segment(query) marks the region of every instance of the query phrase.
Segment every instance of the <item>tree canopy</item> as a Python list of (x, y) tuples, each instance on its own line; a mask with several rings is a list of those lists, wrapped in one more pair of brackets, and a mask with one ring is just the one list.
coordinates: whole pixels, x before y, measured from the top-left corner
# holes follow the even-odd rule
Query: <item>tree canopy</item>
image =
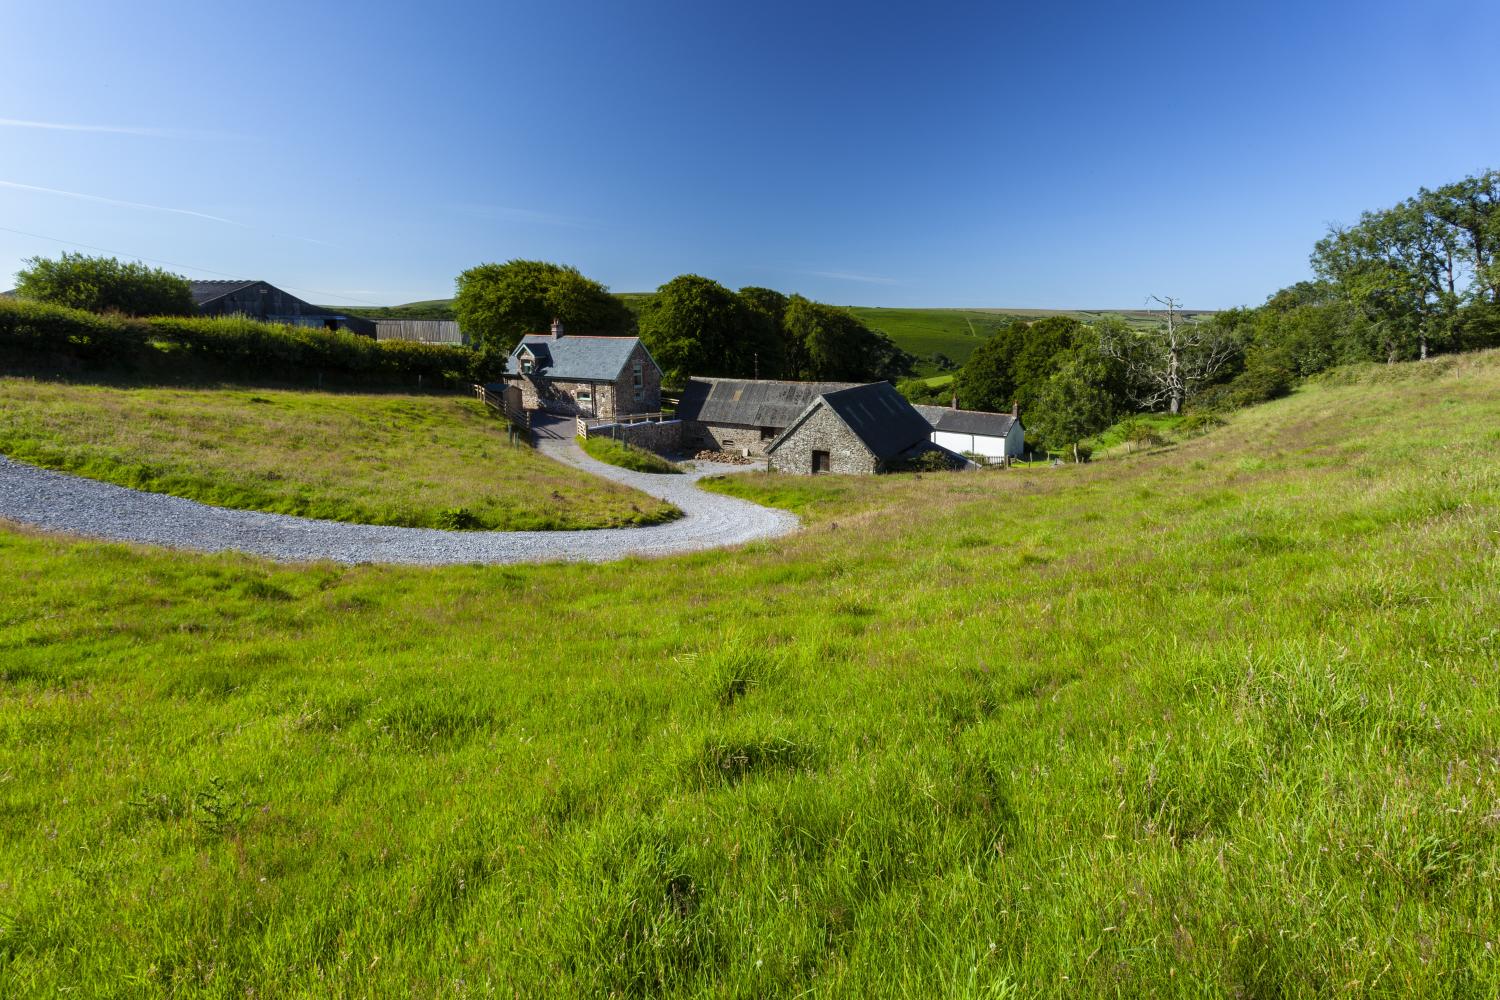
[(98, 257), (65, 252), (56, 260), (39, 257), (28, 258), (18, 275), (16, 291), (19, 297), (97, 312), (119, 312), (130, 316), (193, 315), (196, 311), (189, 283), (181, 276), (137, 262), (123, 262), (113, 257)]
[(695, 375), (874, 382), (909, 375), (916, 360), (883, 334), (871, 329), (846, 310), (765, 288), (747, 287), (733, 293), (719, 283), (697, 275), (682, 275), (663, 285), (641, 309), (641, 336), (671, 381)]
[(697, 275), (688, 274), (679, 276), (664, 284), (642, 310), (640, 321), (640, 335), (669, 380), (678, 382), (691, 375), (720, 376), (742, 375), (745, 371), (747, 358), (746, 342), (750, 323), (750, 313), (739, 297), (717, 282)]
[(453, 310), (460, 327), (485, 351), (508, 352), (524, 334), (547, 331), (553, 318), (562, 320), (567, 329), (580, 334), (623, 335), (631, 333), (635, 319), (626, 306), (603, 285), (584, 276), (574, 267), (539, 261), (515, 259), (502, 264), (487, 263), (465, 270), (457, 279)]

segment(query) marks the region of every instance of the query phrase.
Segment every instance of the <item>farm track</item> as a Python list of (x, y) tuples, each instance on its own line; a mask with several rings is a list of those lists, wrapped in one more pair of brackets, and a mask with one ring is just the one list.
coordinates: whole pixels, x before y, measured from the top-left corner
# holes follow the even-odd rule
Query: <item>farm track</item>
[(538, 446), (549, 456), (674, 504), (684, 513), (680, 519), (652, 526), (585, 530), (488, 532), (363, 525), (216, 507), (169, 495), (144, 492), (23, 464), (0, 455), (0, 518), (43, 530), (111, 541), (147, 544), (200, 552), (237, 551), (285, 562), (393, 563), (423, 565), (607, 562), (633, 556), (650, 557), (725, 547), (788, 534), (799, 526), (795, 515), (699, 489), (695, 482), (704, 476), (745, 468), (701, 463), (682, 476), (638, 473), (601, 463), (585, 455), (571, 440), (542, 438)]

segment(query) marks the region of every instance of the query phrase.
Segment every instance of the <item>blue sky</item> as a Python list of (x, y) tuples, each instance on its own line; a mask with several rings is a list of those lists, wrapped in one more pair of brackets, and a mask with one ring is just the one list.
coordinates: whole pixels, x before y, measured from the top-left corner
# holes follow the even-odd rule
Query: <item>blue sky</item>
[(0, 70), (0, 286), (26, 257), (85, 246), (172, 263), (190, 277), (261, 277), (320, 302), (383, 304), (450, 295), (455, 274), (477, 262), (523, 257), (568, 262), (619, 291), (648, 290), (684, 271), (848, 304), (1065, 308), (1138, 308), (1150, 294), (1174, 294), (1196, 309), (1249, 304), (1308, 274), (1306, 254), (1327, 225), (1500, 162), (1500, 77), (1489, 51), (1500, 27), (1500, 4), (1485, 0), (1343, 3), (1022, 4), (614, 3), (50, 3), (9, 5)]

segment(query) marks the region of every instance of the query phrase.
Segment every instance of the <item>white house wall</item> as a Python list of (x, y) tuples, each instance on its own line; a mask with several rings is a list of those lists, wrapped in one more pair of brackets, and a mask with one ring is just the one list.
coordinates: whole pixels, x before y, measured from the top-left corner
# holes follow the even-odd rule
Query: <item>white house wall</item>
[(931, 438), (933, 443), (961, 454), (967, 453), (986, 457), (1003, 458), (1006, 454), (1007, 438), (941, 431), (933, 431)]

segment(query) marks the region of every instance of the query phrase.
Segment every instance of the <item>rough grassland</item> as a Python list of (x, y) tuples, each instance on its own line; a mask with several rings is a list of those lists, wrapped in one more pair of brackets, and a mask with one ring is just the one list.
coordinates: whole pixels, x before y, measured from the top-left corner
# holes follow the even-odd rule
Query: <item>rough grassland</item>
[(683, 471), (678, 465), (655, 453), (626, 442), (604, 437), (581, 438), (577, 439), (581, 448), (590, 456), (600, 461), (634, 471), (662, 474), (678, 474)]
[(677, 515), (671, 505), (548, 459), (525, 446), (509, 445), (505, 425), (476, 401), (459, 397), (254, 390), (121, 388), (0, 378), (0, 453), (41, 466), (148, 491), (166, 493), (221, 506), (368, 524), (501, 529), (564, 529), (654, 523)]
[(1059, 470), (799, 481), (746, 476), (735, 490), (781, 493), (811, 516), (807, 532), (740, 551), (597, 567), (283, 568), (244, 559), (173, 554), (0, 532), (0, 995), (353, 996), (1494, 996), (1500, 989), (1500, 674), (1496, 586), (1500, 529), (1500, 357), (1488, 356), (1364, 371), (1237, 416), (1229, 425), (1171, 449)]

